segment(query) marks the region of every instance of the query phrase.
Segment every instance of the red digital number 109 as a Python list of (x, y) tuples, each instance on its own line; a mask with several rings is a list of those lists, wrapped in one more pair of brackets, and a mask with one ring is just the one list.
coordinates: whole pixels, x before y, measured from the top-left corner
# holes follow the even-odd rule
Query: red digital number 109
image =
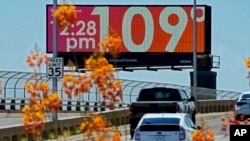
[[(193, 20), (193, 7), (190, 12), (191, 13), (187, 13), (183, 7), (179, 6), (174, 7), (164, 7), (161, 11), (159, 15), (152, 15), (151, 11), (146, 7), (128, 7), (122, 16), (122, 21), (120, 21), (122, 29), (121, 28), (122, 37), (124, 45), (129, 52), (145, 52), (151, 47), (153, 42), (157, 42), (153, 40), (155, 32), (154, 25), (159, 24), (162, 31), (166, 33), (171, 35), (170, 39), (163, 47), (166, 52), (174, 52), (175, 49), (183, 34), (183, 33), (187, 26), (188, 21), (190, 16)], [(99, 31), (100, 35), (100, 39), (95, 39), (90, 36), (96, 36), (96, 25), (95, 21), (87, 21), (79, 20), (76, 24), (80, 28), (75, 36), (82, 35), (86, 35), (88, 32), (88, 38), (84, 37), (77, 39), (73, 37), (68, 37), (66, 40), (67, 52), (70, 52), (72, 50), (76, 51), (79, 47), (79, 52), (82, 48), (89, 49), (95, 49), (98, 41), (105, 39), (106, 35), (107, 35), (110, 23), (109, 22), (110, 14), (109, 9), (114, 7), (102, 6), (96, 6), (91, 13), (91, 15), (96, 15), (100, 17), (100, 27)], [(136, 44), (133, 40), (132, 29), (132, 21), (135, 15), (139, 15), (143, 18), (145, 26), (145, 32), (144, 30), (143, 40), (140, 44)], [(195, 19), (199, 22), (203, 22), (205, 19), (205, 7), (197, 7), (203, 14)], [(174, 25), (168, 22), (168, 18), (173, 14), (178, 17), (178, 22)], [(60, 36), (70, 35), (66, 29), (60, 32)], [(159, 21), (154, 21), (154, 16), (158, 16)], [(85, 34), (85, 30), (89, 29)]]

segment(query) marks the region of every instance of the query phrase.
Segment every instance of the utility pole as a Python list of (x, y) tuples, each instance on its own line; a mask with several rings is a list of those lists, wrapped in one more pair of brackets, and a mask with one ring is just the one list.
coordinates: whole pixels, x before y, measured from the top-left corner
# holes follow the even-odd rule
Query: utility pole
[[(53, 58), (56, 58), (57, 56), (57, 28), (56, 19), (54, 15), (53, 18)], [(57, 78), (55, 77), (53, 78), (52, 79), (52, 90), (53, 92), (57, 92)], [(58, 117), (57, 116), (57, 112), (53, 112), (52, 115), (52, 119), (53, 121), (57, 121)], [(53, 13), (56, 9), (57, 7), (57, 0), (53, 0)]]
[(196, 23), (196, 0), (193, 0), (193, 95), (197, 101), (197, 40), (196, 42), (197, 38)]

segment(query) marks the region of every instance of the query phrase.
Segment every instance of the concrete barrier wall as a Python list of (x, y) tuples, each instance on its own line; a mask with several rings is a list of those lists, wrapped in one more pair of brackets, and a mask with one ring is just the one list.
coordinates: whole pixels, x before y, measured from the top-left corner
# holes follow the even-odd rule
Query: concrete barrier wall
[(218, 112), (234, 111), (234, 107), (236, 100), (199, 100), (198, 102), (197, 100), (196, 106), (197, 112), (200, 113)]
[[(80, 116), (61, 119), (57, 121), (51, 121), (45, 122), (44, 130), (43, 131), (42, 135), (42, 139), (52, 139), (55, 137), (50, 135), (54, 134), (52, 133), (64, 136), (68, 136), (72, 135), (81, 134), (80, 128), (80, 124), (81, 124), (84, 117), (79, 115)], [(25, 134), (23, 125), (13, 125), (8, 127), (2, 128), (0, 126), (0, 141), (33, 141), (34, 139), (33, 137)], [(123, 108), (121, 109), (116, 109), (118, 110), (99, 112), (101, 113), (96, 112), (96, 114), (100, 114), (104, 116), (107, 120), (112, 122), (112, 125), (117, 126), (122, 125), (129, 124), (129, 119), (128, 108)]]
[[(234, 105), (236, 100), (215, 100), (211, 99), (213, 100), (198, 100), (196, 106), (197, 111), (201, 113), (214, 112), (222, 112), (227, 111), (234, 110)], [(76, 112), (93, 111), (98, 112), (104, 111), (108, 110), (101, 106), (101, 103), (98, 101), (64, 101), (64, 103), (62, 107), (60, 112)], [(2, 99), (0, 103), (0, 113), (3, 112), (3, 113), (10, 112), (21, 112), (20, 110), (23, 105), (24, 107), (24, 103), (28, 103), (28, 100), (26, 99), (20, 100), (14, 99), (12, 100)], [(118, 104), (115, 104), (115, 108), (124, 108), (128, 107), (129, 103), (122, 103)], [(23, 104), (22, 102), (23, 100), (24, 102)]]
[[(60, 134), (58, 135), (63, 134), (66, 136), (78, 134), (82, 133), (80, 132), (79, 127), (82, 121), (83, 117), (84, 116), (79, 116), (77, 117), (73, 117), (62, 119), (59, 120), (55, 122), (49, 121), (45, 123), (45, 125), (43, 133), (43, 139), (47, 139), (52, 138), (49, 134), (54, 132)], [(207, 113), (222, 112), (233, 111), (234, 109), (235, 100), (199, 100), (198, 102), (197, 100), (196, 108), (198, 113)], [(2, 128), (0, 126), (0, 141), (30, 141), (34, 140), (31, 136), (25, 135), (23, 125), (11, 125), (13, 126)], [(116, 109), (111, 111), (95, 112), (101, 114), (108, 120), (112, 122), (112, 125), (118, 126), (120, 125), (129, 124), (129, 119), (128, 108), (119, 108), (121, 109)]]
[[(101, 102), (99, 101), (86, 101), (68, 100), (62, 100), (63, 103), (61, 108), (60, 111), (61, 112), (76, 112), (93, 111), (98, 112), (107, 110), (107, 108), (101, 106)], [(16, 112), (21, 112), (20, 109), (29, 103), (29, 99), (25, 98), (11, 98), (13, 99), (7, 98), (3, 98), (5, 99), (0, 99), (0, 112), (6, 112), (7, 109), (7, 111)], [(115, 103), (115, 108), (123, 108), (128, 107), (129, 103)]]

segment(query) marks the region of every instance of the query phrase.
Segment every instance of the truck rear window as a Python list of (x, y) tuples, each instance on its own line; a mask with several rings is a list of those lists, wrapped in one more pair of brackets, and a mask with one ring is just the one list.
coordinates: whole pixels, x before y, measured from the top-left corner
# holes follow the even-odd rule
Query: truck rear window
[(181, 97), (179, 91), (176, 89), (160, 88), (154, 88), (150, 89), (142, 89), (138, 98), (138, 101), (180, 101), (181, 99)]

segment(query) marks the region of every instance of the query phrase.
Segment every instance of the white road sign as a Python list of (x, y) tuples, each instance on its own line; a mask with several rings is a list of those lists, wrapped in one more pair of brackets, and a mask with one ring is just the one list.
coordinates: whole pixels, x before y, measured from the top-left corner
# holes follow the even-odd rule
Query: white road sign
[(47, 65), (46, 73), (46, 77), (51, 78), (62, 78), (63, 76), (63, 67), (64, 69), (63, 62), (63, 58), (59, 57), (55, 58), (50, 58), (49, 57), (50, 61), (49, 65)]

